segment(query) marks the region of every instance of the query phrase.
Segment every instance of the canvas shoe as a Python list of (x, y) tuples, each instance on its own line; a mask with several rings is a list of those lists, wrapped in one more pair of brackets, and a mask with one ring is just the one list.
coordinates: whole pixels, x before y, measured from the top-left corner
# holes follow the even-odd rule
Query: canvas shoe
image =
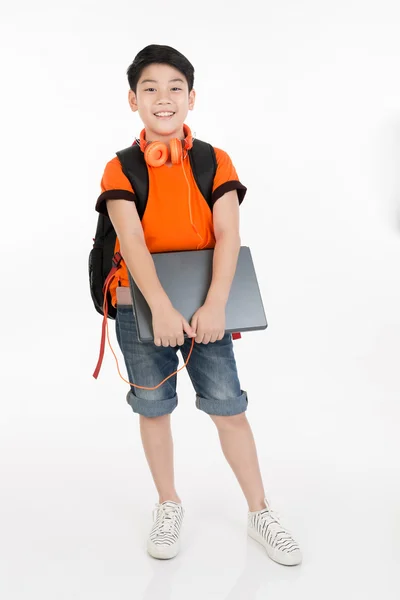
[(265, 498), (266, 508), (255, 512), (248, 512), (248, 535), (263, 545), (266, 550), (269, 557), (276, 562), (288, 566), (293, 566), (302, 563), (302, 555), (299, 547), (289, 531), (281, 524), (278, 516), (270, 507)]
[(157, 505), (153, 511), (153, 525), (147, 541), (147, 551), (153, 557), (159, 559), (168, 559), (172, 558), (178, 554), (180, 547), (180, 542), (179, 538), (184, 514), (184, 510), (181, 504), (171, 501), (166, 501)]

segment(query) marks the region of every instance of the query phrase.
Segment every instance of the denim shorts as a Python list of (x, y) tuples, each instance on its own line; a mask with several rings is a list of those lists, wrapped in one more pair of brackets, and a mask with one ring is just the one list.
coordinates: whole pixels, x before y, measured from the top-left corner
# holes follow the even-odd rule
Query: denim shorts
[[(241, 389), (238, 377), (231, 335), (227, 333), (222, 340), (207, 344), (194, 343), (193, 351), (187, 366), (187, 370), (196, 393), (196, 407), (211, 415), (231, 416), (244, 412), (247, 408), (247, 394)], [(179, 364), (178, 351), (179, 349), (185, 362), (192, 344), (191, 339), (185, 339), (184, 345), (172, 347), (157, 346), (152, 342), (139, 342), (132, 305), (117, 305), (116, 328), (116, 336), (125, 361), (129, 382), (146, 387), (155, 387), (165, 378), (178, 369)], [(176, 390), (177, 376), (176, 374), (155, 390), (145, 390), (131, 386), (126, 398), (135, 413), (148, 417), (155, 417), (171, 413), (176, 408), (178, 401)]]

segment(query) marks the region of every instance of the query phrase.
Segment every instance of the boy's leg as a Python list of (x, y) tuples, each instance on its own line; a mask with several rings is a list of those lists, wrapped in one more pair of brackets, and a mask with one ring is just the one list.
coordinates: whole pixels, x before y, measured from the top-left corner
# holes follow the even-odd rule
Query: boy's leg
[[(187, 367), (197, 394), (196, 406), (210, 415), (217, 427), (223, 452), (240, 485), (248, 503), (248, 534), (264, 546), (270, 558), (282, 565), (298, 565), (303, 559), (297, 543), (281, 523), (276, 515), (271, 509), (265, 496), (254, 439), (245, 414), (247, 407), (247, 394), (241, 390), (238, 378), (231, 336), (227, 334), (221, 341), (208, 344), (195, 344), (192, 356)], [(186, 342), (182, 349), (182, 353), (186, 359), (190, 343)]]
[[(155, 390), (140, 389), (133, 386), (127, 395), (127, 400), (133, 411), (139, 415), (140, 430), (142, 442), (145, 454), (159, 497), (159, 503), (169, 500), (181, 502), (175, 490), (173, 456), (173, 444), (170, 420), (170, 415), (177, 405), (176, 384), (176, 374)], [(118, 342), (124, 357), (129, 382), (148, 387), (155, 387), (166, 377), (175, 371), (178, 366), (177, 349), (171, 348), (158, 347), (151, 343), (143, 343), (138, 340), (137, 330), (132, 305), (117, 305), (116, 332)]]
[(222, 450), (226, 459), (233, 471), (243, 492), (248, 504), (249, 511), (257, 511), (266, 507), (265, 500), (265, 492), (262, 480), (255, 443), (251, 428), (245, 413), (229, 416), (209, 415), (217, 427)]
[(159, 504), (168, 500), (180, 503), (181, 501), (175, 489), (173, 453), (173, 442), (171, 430), (170, 414), (157, 417), (146, 417), (140, 414), (140, 429), (142, 442), (145, 454), (159, 497)]
[[(217, 427), (223, 452), (237, 479), (246, 498), (250, 510), (254, 511), (265, 507), (265, 495), (253, 435), (245, 414), (247, 407), (247, 395), (240, 387), (234, 355), (231, 335), (226, 334), (223, 339), (214, 343), (204, 344), (195, 343), (192, 355), (187, 366), (188, 372), (197, 394), (196, 406), (210, 415)], [(182, 348), (182, 353), (185, 359), (190, 348), (191, 340), (187, 340)]]
[[(173, 446), (170, 423), (170, 414), (177, 406), (176, 383), (176, 374), (155, 390), (132, 387), (127, 396), (127, 401), (135, 413), (139, 414), (141, 435), (144, 450), (159, 496), (159, 501), (153, 511), (153, 524), (147, 540), (147, 552), (156, 559), (170, 559), (178, 554), (180, 546), (180, 535), (184, 514), (184, 509), (175, 490), (173, 459)], [(119, 305), (117, 309), (116, 328), (117, 340), (123, 353), (129, 381), (148, 388), (154, 388), (178, 367), (177, 349), (158, 347), (151, 343), (139, 343), (132, 306)]]
[[(226, 334), (222, 340), (207, 344), (195, 344), (192, 355), (187, 365), (187, 369), (197, 395), (196, 406), (209, 414), (217, 426), (223, 452), (237, 479), (246, 498), (250, 510), (258, 510), (265, 507), (265, 495), (253, 435), (245, 414), (247, 406), (247, 394), (241, 389), (236, 367), (231, 335)], [(187, 340), (182, 348), (182, 353), (185, 359), (190, 346), (191, 340)]]

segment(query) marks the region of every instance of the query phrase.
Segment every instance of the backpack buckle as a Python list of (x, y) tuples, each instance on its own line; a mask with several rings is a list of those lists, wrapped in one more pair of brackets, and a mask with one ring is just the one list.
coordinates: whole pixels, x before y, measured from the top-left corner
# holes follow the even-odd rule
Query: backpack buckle
[(118, 252), (116, 253), (115, 253), (112, 259), (112, 261), (113, 267), (118, 268), (122, 260), (122, 255)]

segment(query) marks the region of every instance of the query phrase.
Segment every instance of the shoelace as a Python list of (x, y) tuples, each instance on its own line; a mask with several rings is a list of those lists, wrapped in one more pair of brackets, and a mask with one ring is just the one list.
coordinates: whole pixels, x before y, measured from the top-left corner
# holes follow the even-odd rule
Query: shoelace
[(153, 520), (157, 513), (156, 520), (158, 525), (157, 529), (161, 532), (170, 532), (175, 522), (177, 511), (176, 507), (166, 504), (162, 504), (156, 506), (153, 511)]
[(273, 530), (270, 539), (270, 543), (280, 549), (289, 543), (294, 544), (296, 548), (298, 547), (291, 534), (286, 527), (284, 527), (280, 521), (280, 516), (277, 512), (270, 509), (271, 508), (267, 508), (260, 513), (262, 521), (268, 519), (269, 524), (275, 523), (283, 528), (277, 532)]
[(270, 517), (272, 522), (273, 521), (277, 523), (277, 524), (281, 525), (280, 520), (281, 516), (280, 515), (277, 511), (273, 510), (268, 507), (261, 512), (262, 517), (263, 516), (266, 515)]

